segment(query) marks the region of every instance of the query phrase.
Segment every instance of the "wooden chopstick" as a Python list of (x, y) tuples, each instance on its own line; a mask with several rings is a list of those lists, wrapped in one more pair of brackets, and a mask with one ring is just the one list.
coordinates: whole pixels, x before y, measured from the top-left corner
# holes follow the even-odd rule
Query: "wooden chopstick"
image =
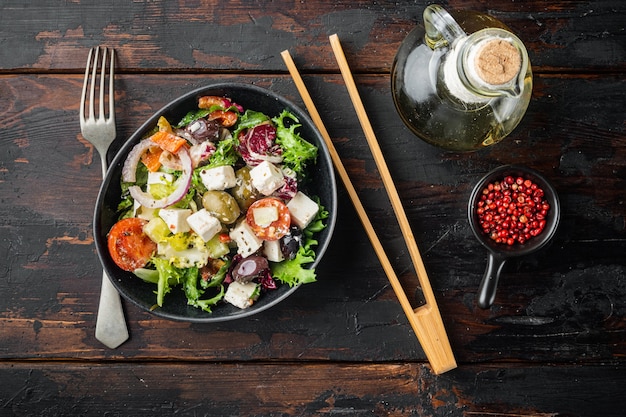
[[(312, 119), (324, 139), (337, 172), (341, 178), (382, 266), (419, 341), (435, 373), (439, 374), (447, 371), (456, 368), (456, 362), (452, 353), (439, 311), (433, 302), (432, 290), (426, 277), (431, 296), (426, 298), (427, 304), (414, 310), (413, 309), (375, 231), (341, 160), (315, 106), (301, 77), (288, 51), (282, 51), (282, 56)], [(419, 277), (422, 284), (423, 278)], [(422, 270), (425, 270), (422, 262)]]

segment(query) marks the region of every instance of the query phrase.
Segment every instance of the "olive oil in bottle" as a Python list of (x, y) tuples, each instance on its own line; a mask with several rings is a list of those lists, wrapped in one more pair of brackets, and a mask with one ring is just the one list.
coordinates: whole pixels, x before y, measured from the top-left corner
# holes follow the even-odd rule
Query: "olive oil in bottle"
[(516, 127), (524, 115), (530, 100), (532, 89), (532, 73), (526, 50), (522, 42), (500, 22), (489, 16), (469, 12), (455, 14), (457, 21), (440, 6), (430, 5), (424, 11), (424, 27), (415, 28), (403, 42), (396, 56), (392, 70), (392, 93), (397, 110), (403, 121), (415, 135), (429, 143), (451, 151), (471, 151), (495, 144), (500, 141)]

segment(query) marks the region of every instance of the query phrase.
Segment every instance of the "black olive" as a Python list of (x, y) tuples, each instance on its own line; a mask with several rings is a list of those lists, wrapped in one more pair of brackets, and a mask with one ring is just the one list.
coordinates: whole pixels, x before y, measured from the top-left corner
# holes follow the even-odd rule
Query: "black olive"
[(294, 259), (302, 243), (303, 237), (301, 229), (295, 226), (291, 226), (288, 234), (281, 238), (280, 243), (281, 251), (285, 259)]
[(232, 276), (234, 280), (242, 282), (248, 282), (255, 278), (263, 271), (269, 268), (269, 265), (267, 259), (261, 256), (252, 255), (246, 258), (243, 258), (234, 268), (232, 272)]
[(214, 121), (210, 121), (201, 118), (196, 120), (188, 125), (185, 130), (197, 141), (214, 140), (218, 138), (219, 129), (219, 125)]

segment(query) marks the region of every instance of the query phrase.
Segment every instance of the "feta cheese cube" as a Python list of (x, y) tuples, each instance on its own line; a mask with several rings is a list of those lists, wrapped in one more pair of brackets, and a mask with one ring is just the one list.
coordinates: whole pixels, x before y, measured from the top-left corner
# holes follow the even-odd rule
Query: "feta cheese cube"
[(224, 300), (241, 309), (244, 309), (251, 306), (255, 302), (258, 297), (260, 292), (257, 284), (253, 282), (243, 283), (234, 280), (229, 286), (224, 296)]
[(221, 224), (219, 220), (212, 215), (205, 209), (201, 209), (187, 218), (187, 222), (190, 228), (206, 242), (216, 235), (221, 229)]
[(279, 188), (284, 185), (285, 181), (283, 174), (280, 168), (267, 161), (263, 161), (263, 162), (251, 169), (250, 174), (252, 184), (258, 191), (267, 196), (270, 195)]
[(202, 169), (199, 174), (202, 182), (207, 189), (208, 190), (223, 190), (234, 187), (236, 184), (236, 178), (234, 170), (232, 166), (227, 165), (212, 168)]
[(257, 237), (244, 219), (243, 219), (230, 231), (229, 236), (236, 244), (238, 253), (245, 258), (246, 257), (254, 253), (261, 248), (263, 241)]
[(172, 208), (170, 209), (159, 209), (159, 215), (166, 223), (169, 229), (173, 233), (188, 232), (190, 228), (187, 222), (187, 219), (193, 212), (189, 209)]
[(284, 257), (282, 253), (279, 240), (273, 241), (263, 241), (263, 252), (265, 256), (269, 261), (274, 262), (280, 262), (284, 260)]
[(313, 219), (316, 215), (319, 209), (318, 204), (303, 193), (298, 191), (295, 196), (291, 199), (287, 205), (291, 215), (292, 222), (296, 224), (300, 229), (304, 229)]

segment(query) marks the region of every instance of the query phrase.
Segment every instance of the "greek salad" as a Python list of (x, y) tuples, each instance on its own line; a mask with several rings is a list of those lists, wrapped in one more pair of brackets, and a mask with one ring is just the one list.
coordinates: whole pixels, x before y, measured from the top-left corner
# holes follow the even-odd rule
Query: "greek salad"
[(109, 231), (107, 239), (109, 253), (116, 265), (155, 286), (155, 308), (161, 307), (167, 300), (167, 294), (176, 289), (184, 291), (188, 304), (207, 312), (220, 303), (226, 302), (242, 309), (249, 307), (264, 293), (285, 285), (293, 286), (316, 281), (315, 271), (305, 266), (315, 261), (315, 234), (325, 228), (328, 213), (316, 197), (305, 193), (309, 169), (316, 161), (318, 148), (298, 134), (300, 124), (295, 115), (286, 109), (277, 115), (267, 115), (252, 109), (246, 109), (225, 97), (206, 96), (198, 98), (198, 109), (193, 109), (179, 122), (160, 117), (153, 130), (131, 149), (123, 165), (120, 191), (119, 218)]

